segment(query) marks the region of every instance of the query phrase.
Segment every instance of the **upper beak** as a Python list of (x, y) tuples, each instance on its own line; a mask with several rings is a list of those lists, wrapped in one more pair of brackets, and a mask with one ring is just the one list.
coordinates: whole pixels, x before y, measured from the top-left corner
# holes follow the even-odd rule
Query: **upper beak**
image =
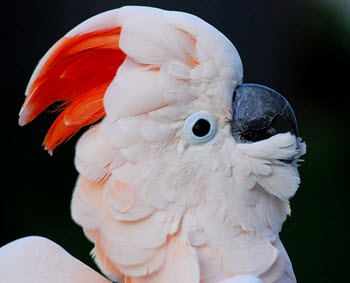
[(279, 115), (287, 121), (291, 128), (292, 133), (298, 136), (298, 131), (296, 119), (294, 112), (287, 100), (281, 95), (275, 91), (265, 86), (254, 84), (243, 84), (236, 87), (233, 97), (232, 108), (233, 112), (232, 125), (232, 133), (236, 135), (238, 134), (249, 141), (255, 141), (267, 138), (275, 134), (272, 124)]

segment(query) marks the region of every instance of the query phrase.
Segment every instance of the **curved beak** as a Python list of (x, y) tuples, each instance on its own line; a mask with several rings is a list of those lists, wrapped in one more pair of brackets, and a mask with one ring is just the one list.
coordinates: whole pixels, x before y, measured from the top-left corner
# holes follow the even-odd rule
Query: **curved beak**
[(267, 87), (256, 84), (243, 84), (238, 86), (237, 87), (233, 95), (232, 110), (233, 110), (232, 131), (233, 135), (238, 133), (249, 140), (254, 141), (265, 139), (275, 134), (272, 124), (279, 115), (287, 121), (291, 128), (291, 132), (298, 137), (298, 130), (296, 118), (293, 110), (287, 100), (281, 95), (275, 91)]

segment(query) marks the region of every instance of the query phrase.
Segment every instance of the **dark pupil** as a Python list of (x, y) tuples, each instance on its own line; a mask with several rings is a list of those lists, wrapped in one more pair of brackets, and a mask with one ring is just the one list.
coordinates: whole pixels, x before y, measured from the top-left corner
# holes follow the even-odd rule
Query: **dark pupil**
[(193, 134), (199, 137), (203, 137), (203, 136), (207, 135), (210, 130), (210, 124), (207, 120), (201, 119), (199, 119), (193, 127), (192, 132), (193, 130)]

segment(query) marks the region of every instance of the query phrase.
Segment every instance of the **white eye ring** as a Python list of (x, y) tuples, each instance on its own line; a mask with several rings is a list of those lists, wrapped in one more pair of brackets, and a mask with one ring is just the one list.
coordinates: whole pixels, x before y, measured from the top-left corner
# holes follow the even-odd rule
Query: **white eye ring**
[(213, 139), (216, 135), (217, 131), (217, 124), (214, 118), (207, 112), (203, 111), (198, 112), (191, 115), (185, 120), (184, 127), (184, 133), (186, 138), (191, 144), (198, 145), (206, 143)]

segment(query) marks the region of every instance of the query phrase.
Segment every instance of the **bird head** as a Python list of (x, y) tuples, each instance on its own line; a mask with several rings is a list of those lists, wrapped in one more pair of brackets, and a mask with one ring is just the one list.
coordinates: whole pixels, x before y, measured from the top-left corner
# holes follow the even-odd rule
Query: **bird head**
[[(305, 153), (305, 146), (298, 136), (297, 123), (291, 106), (280, 94), (269, 88), (260, 85), (243, 83), (243, 71), (241, 59), (233, 44), (220, 32), (197, 17), (188, 14), (141, 7), (125, 7), (95, 16), (76, 27), (53, 46), (39, 63), (30, 81), (26, 92), (27, 97), (20, 114), (19, 124), (23, 125), (31, 121), (52, 103), (61, 102), (60, 113), (50, 129), (44, 141), (45, 148), (50, 152), (58, 145), (69, 138), (84, 126), (95, 124), (80, 139), (77, 145), (75, 163), (80, 175), (100, 184), (110, 183), (122, 190), (124, 185), (132, 189), (150, 208), (127, 210), (113, 208), (113, 215), (120, 220), (127, 221), (136, 220), (151, 214), (154, 209), (185, 211), (206, 211), (208, 217), (214, 213), (224, 221), (238, 225), (245, 231), (266, 231), (258, 227), (268, 227), (274, 233), (278, 233), (289, 211), (288, 199), (294, 195), (300, 182), (297, 167), (298, 158)], [(278, 132), (273, 125), (280, 116), (291, 126), (288, 132)], [(107, 189), (106, 202), (110, 202), (113, 193)]]

